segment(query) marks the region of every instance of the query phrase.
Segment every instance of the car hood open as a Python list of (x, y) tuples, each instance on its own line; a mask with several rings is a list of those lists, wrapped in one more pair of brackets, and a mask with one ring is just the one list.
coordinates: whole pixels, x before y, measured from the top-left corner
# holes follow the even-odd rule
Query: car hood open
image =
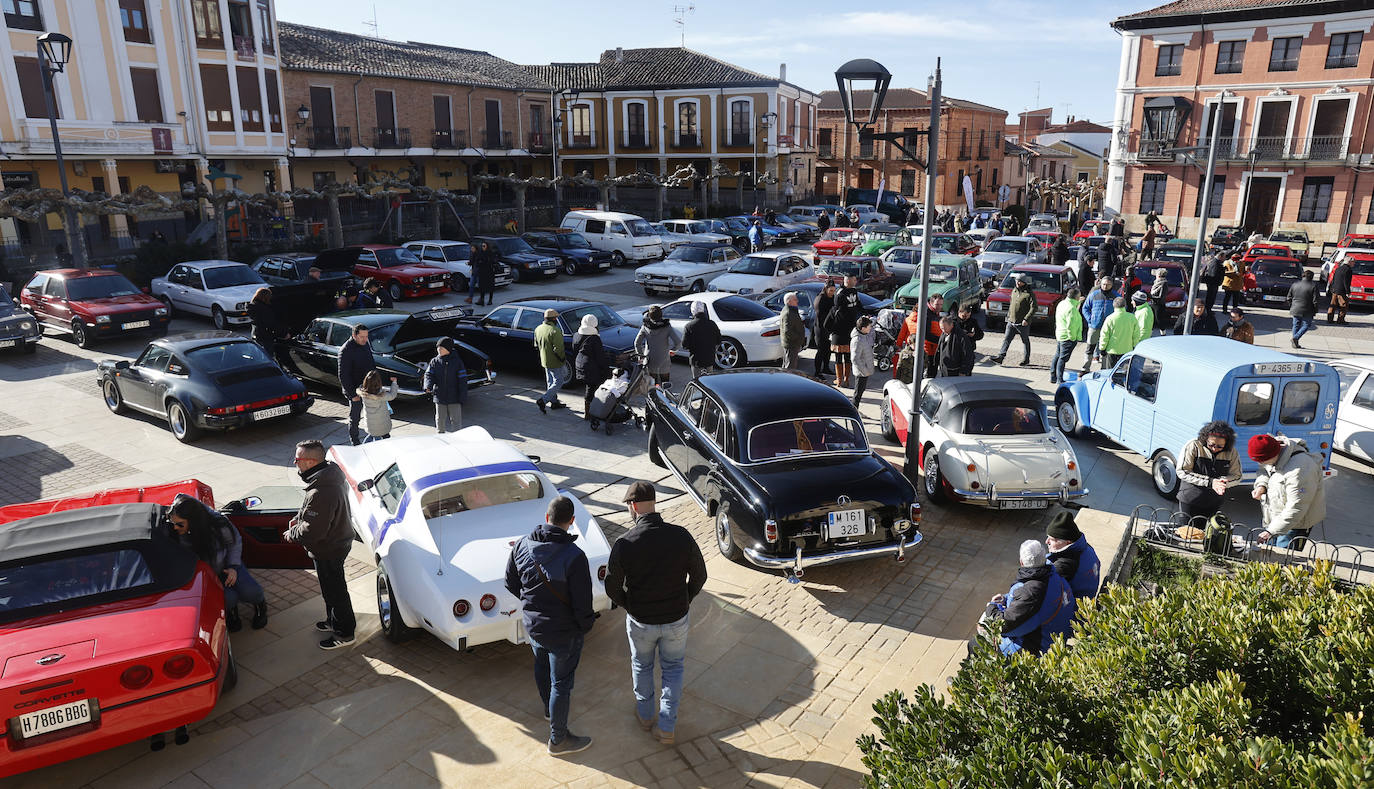
[(392, 346), (397, 347), (417, 340), (456, 336), (454, 331), (460, 320), (471, 315), (472, 309), (464, 307), (441, 307), (415, 313), (406, 317), (391, 339)]

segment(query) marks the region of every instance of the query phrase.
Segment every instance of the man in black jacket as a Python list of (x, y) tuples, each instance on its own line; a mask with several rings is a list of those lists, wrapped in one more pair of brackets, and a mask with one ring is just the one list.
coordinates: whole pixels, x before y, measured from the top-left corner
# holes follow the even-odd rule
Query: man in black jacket
[(436, 346), (436, 355), (427, 365), (423, 378), (423, 389), (431, 395), (435, 406), (437, 433), (453, 432), (462, 429), (462, 407), (467, 395), (466, 369), (460, 355), (456, 353), (456, 343), (450, 336), (438, 339)]
[(1199, 283), (1207, 288), (1205, 300), (1206, 308), (1209, 314), (1213, 311), (1220, 289), (1225, 277), (1224, 260), (1227, 256), (1224, 251), (1215, 248), (1202, 265), (1202, 269), (1199, 275)]
[(1332, 271), (1327, 288), (1328, 298), (1327, 319), (1328, 323), (1346, 324), (1347, 312), (1350, 295), (1352, 291), (1353, 275), (1353, 269), (1348, 258), (1341, 261)]
[[(689, 626), (690, 601), (703, 589), (707, 576), (703, 557), (694, 537), (683, 527), (665, 522), (655, 510), (655, 489), (649, 481), (636, 481), (630, 485), (624, 500), (635, 525), (612, 546), (605, 585), (609, 598), (627, 611), (626, 626), (630, 646), (637, 722), (663, 744), (672, 744), (681, 692)], [(656, 720), (654, 669), (655, 653), (662, 672), (662, 695)]]
[(363, 403), (357, 391), (367, 373), (377, 367), (368, 340), (368, 328), (362, 324), (357, 324), (353, 327), (351, 340), (343, 345), (340, 351), (338, 363), (338, 376), (343, 394), (350, 407), (349, 420), (349, 439), (355, 447), (361, 443), (359, 424), (363, 409)]
[(317, 631), (333, 634), (318, 643), (322, 649), (333, 650), (353, 643), (356, 621), (348, 590), (344, 566), (353, 542), (353, 530), (350, 522), (346, 480), (340, 468), (327, 460), (323, 444), (315, 439), (297, 443), (294, 460), (299, 476), (306, 482), (305, 493), (297, 515), (291, 520), (285, 539), (306, 548), (313, 560), (326, 610), (326, 618), (316, 623)]
[[(1214, 336), (1221, 336), (1221, 332), (1215, 317), (1215, 313), (1208, 309), (1203, 299), (1195, 299), (1192, 309), (1192, 324), (1189, 334), (1193, 335)], [(1180, 312), (1174, 326), (1174, 335), (1180, 335), (1184, 334), (1185, 313)]]
[(1306, 332), (1315, 328), (1315, 319), (1318, 309), (1318, 288), (1311, 269), (1303, 271), (1301, 280), (1291, 286), (1288, 294), (1290, 315), (1292, 320), (1291, 344), (1293, 348), (1300, 348), (1299, 340)]
[(570, 498), (560, 495), (550, 503), (546, 515), (547, 522), (516, 543), (509, 556), (505, 580), (506, 590), (523, 601), (523, 623), (535, 656), (535, 681), (551, 728), (547, 748), (551, 755), (564, 755), (578, 752), (590, 746), (592, 738), (571, 733), (567, 725), (575, 673), (585, 637), (595, 622), (589, 566), (585, 554), (575, 543), (577, 536), (568, 532), (574, 521), (574, 505)]
[(936, 376), (940, 377), (972, 375), (976, 357), (972, 338), (966, 333), (956, 329), (956, 319), (947, 315), (941, 318), (941, 335), (937, 345), (937, 365)]
[(695, 300), (692, 304), (692, 317), (683, 329), (682, 346), (688, 351), (693, 379), (715, 368), (715, 354), (721, 339), (721, 335), (718, 325), (708, 317), (706, 303)]

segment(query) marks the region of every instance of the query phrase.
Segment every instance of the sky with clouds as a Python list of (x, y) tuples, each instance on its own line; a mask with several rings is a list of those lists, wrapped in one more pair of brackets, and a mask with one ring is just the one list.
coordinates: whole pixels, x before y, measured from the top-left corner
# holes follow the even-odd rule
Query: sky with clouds
[(833, 70), (849, 59), (868, 56), (884, 64), (894, 75), (892, 86), (924, 89), (937, 57), (942, 58), (945, 94), (1006, 109), (1013, 120), (1018, 111), (1052, 105), (1057, 122), (1068, 115), (1110, 123), (1120, 54), (1120, 38), (1108, 25), (1113, 18), (1161, 4), (1115, 0), (1005, 0), (913, 1), (903, 10), (862, 10), (863, 4), (811, 1), (737, 3), (724, 0), (658, 0), (613, 3), (534, 0), (499, 2), (404, 0), (276, 0), (280, 20), (364, 34), (375, 32), (382, 38), (417, 41), (483, 50), (520, 64), (596, 60), (605, 49), (678, 45), (684, 30), (674, 20), (682, 13), (687, 47), (771, 76), (786, 62), (789, 81), (812, 90), (834, 89)]

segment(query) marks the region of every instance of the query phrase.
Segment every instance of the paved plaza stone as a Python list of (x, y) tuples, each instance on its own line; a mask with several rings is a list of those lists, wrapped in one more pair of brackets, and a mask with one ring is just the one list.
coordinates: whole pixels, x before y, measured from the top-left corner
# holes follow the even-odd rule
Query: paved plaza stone
[[(509, 786), (854, 787), (864, 775), (855, 737), (872, 730), (872, 702), (888, 691), (943, 681), (955, 672), (984, 601), (1010, 584), (1020, 541), (1044, 537), (1044, 512), (995, 512), (959, 505), (926, 505), (921, 546), (903, 567), (887, 558), (808, 570), (801, 583), (722, 559), (715, 546), (711, 523), (663, 470), (648, 463), (643, 433), (627, 427), (611, 436), (590, 431), (575, 407), (541, 417), (534, 404), (540, 381), (502, 372), (496, 385), (472, 393), (463, 417), (535, 456), (554, 480), (582, 498), (612, 541), (629, 527), (619, 496), (632, 478), (655, 480), (664, 517), (689, 528), (706, 554), (709, 580), (691, 610), (692, 625), (676, 746), (663, 747), (636, 726), (622, 610), (603, 613), (587, 639), (573, 694), (571, 729), (595, 738), (592, 748), (564, 759), (549, 756), (528, 646), (499, 643), (456, 653), (427, 635), (394, 645), (379, 634), (371, 559), (358, 544), (347, 567), (360, 630), (354, 646), (329, 653), (315, 647), (322, 606), (312, 572), (255, 570), (267, 591), (271, 616), (267, 629), (233, 634), (241, 680), (206, 719), (194, 725), (189, 744), (153, 753), (141, 742), (10, 779), (5, 787), (198, 788)], [(143, 343), (123, 340), (86, 351), (49, 337), (34, 356), (0, 360), (6, 398), (0, 425), (0, 503), (195, 477), (210, 484), (221, 503), (263, 485), (293, 484), (292, 446), (301, 439), (346, 440), (346, 408), (325, 391), (307, 416), (179, 445), (158, 420), (108, 414), (94, 385), (93, 359), (136, 356)], [(1091, 493), (1078, 519), (1107, 566), (1117, 551), (1128, 515), (1139, 503), (1162, 506), (1138, 457), (1097, 440), (1074, 441)], [(1374, 546), (1374, 525), (1358, 514), (1374, 507), (1369, 468), (1341, 458), (1331, 489), (1330, 538)], [(1374, 351), (1370, 316), (1358, 315), (1350, 327), (1325, 327), (1307, 338), (1312, 358), (1327, 359)], [(559, 292), (603, 300), (618, 308), (645, 301), (625, 271), (559, 283)], [(1048, 394), (1049, 339), (1036, 335), (1031, 368), (1002, 368)], [(431, 408), (423, 403), (397, 403), (395, 437), (429, 433)], [(874, 445), (900, 466), (900, 450), (877, 435), (880, 383), (876, 379), (861, 407)], [(1229, 505), (1243, 522), (1258, 520), (1245, 488)], [(1278, 313), (1255, 311), (1263, 333), (1286, 323)], [(1261, 342), (1284, 348), (1287, 333), (1261, 335)], [(535, 295), (539, 286), (515, 286), (506, 296)], [(689, 373), (680, 362), (672, 372), (679, 390)], [(979, 351), (992, 353), (1001, 335), (989, 335)], [(173, 329), (200, 328), (200, 323), (179, 318)]]

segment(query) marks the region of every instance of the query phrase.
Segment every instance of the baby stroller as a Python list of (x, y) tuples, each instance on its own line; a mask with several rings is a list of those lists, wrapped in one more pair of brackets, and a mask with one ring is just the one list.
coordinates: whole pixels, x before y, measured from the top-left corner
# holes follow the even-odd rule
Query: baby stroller
[(588, 412), (591, 430), (603, 428), (607, 436), (613, 434), (613, 425), (633, 420), (636, 426), (643, 429), (645, 422), (644, 415), (631, 409), (628, 402), (631, 397), (645, 397), (652, 386), (652, 379), (647, 373), (641, 360), (635, 359), (626, 366), (614, 368), (610, 379), (602, 383), (595, 392)]
[(906, 312), (896, 309), (884, 309), (879, 312), (874, 322), (874, 346), (875, 366), (878, 371), (887, 371), (891, 369), (894, 358), (897, 354), (897, 341)]

